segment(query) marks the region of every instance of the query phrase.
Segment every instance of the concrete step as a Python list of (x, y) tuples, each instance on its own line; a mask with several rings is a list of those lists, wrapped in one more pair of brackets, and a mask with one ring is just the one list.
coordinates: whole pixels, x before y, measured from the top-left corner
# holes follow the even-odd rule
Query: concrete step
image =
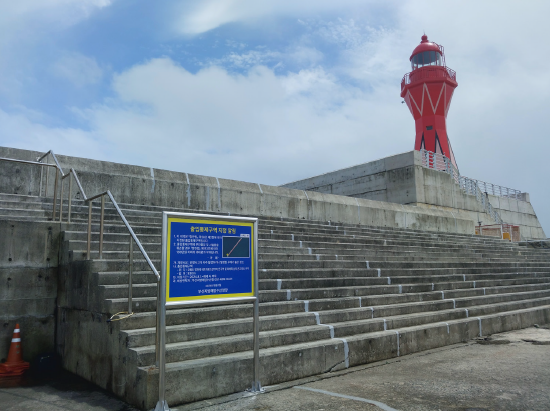
[[(267, 385), (466, 340), (477, 335), (550, 321), (550, 253), (493, 238), (337, 223), (261, 217), (259, 221), (259, 269), (262, 384)], [(174, 404), (231, 393), (248, 387), (251, 379), (252, 305), (167, 309), (167, 377), (170, 381), (169, 402)], [(93, 321), (95, 316), (127, 310), (129, 234), (110, 202), (106, 204), (103, 260), (98, 260), (99, 200), (93, 203), (91, 262), (82, 264), (79, 260), (86, 259), (88, 205), (81, 200), (74, 200), (71, 212), (72, 223), (62, 223), (62, 244), (74, 267), (87, 267), (89, 289), (78, 283), (78, 293), (86, 293)], [(155, 400), (155, 337), (157, 281), (135, 246), (134, 250), (133, 301), (134, 315), (108, 326), (119, 351), (109, 360), (112, 367), (128, 370), (120, 379), (122, 396), (143, 408), (153, 408)], [(182, 209), (120, 203), (120, 206), (156, 267), (160, 269), (161, 210), (186, 211)], [(47, 221), (53, 208), (51, 198), (0, 194), (0, 213), (9, 218)], [(67, 203), (64, 199), (63, 216), (67, 217)], [(101, 361), (90, 352), (90, 361)]]
[(0, 219), (6, 219), (24, 217), (30, 219), (40, 221), (48, 221), (52, 216), (50, 212), (41, 209), (27, 208), (4, 208), (0, 210)]
[[(291, 277), (296, 278), (308, 278), (317, 277), (316, 273), (325, 270), (335, 273), (328, 276), (338, 276), (340, 271), (361, 270), (366, 268), (366, 262), (356, 261), (325, 261), (312, 261), (308, 263), (315, 266), (311, 268), (304, 262), (297, 261), (292, 265), (274, 268), (264, 268), (273, 266), (273, 264), (268, 264), (264, 261), (259, 261), (260, 278), (266, 278), (282, 279)], [(462, 275), (496, 273), (523, 273), (528, 272), (545, 273), (550, 271), (548, 266), (522, 266), (516, 267), (503, 267), (493, 266), (478, 268), (473, 267), (467, 268), (404, 268), (376, 269), (376, 275), (382, 277), (436, 275), (448, 275), (455, 274)], [(94, 270), (98, 272), (129, 271), (129, 262), (128, 258), (120, 259), (105, 259), (92, 259)], [(146, 261), (142, 258), (134, 260), (133, 265), (135, 271), (148, 271), (149, 267)], [(161, 260), (151, 259), (152, 263), (158, 268)], [(318, 275), (325, 278), (327, 273)]]
[[(476, 296), (483, 296), (493, 294), (542, 290), (550, 288), (550, 281), (542, 279), (524, 279), (522, 280), (500, 280), (489, 282), (478, 288), (466, 287), (460, 283), (421, 284), (409, 286), (369, 286), (353, 288), (315, 289), (270, 291), (260, 291), (261, 310), (270, 309), (269, 313), (276, 314), (298, 311), (318, 311), (392, 304), (462, 298)], [(118, 298), (106, 298), (104, 304), (104, 312), (112, 314), (127, 310), (127, 287), (105, 286), (114, 289), (110, 293), (118, 293)], [(134, 310), (140, 312), (154, 311), (156, 307), (156, 297), (134, 297)], [(154, 283), (148, 292), (153, 293)], [(303, 296), (308, 298), (297, 298)]]
[[(283, 280), (277, 279), (259, 280), (259, 286), (260, 290), (278, 290), (333, 287), (357, 287), (371, 285), (383, 285), (388, 284), (387, 277), (375, 277), (348, 277), (297, 279), (287, 279)], [(474, 280), (479, 287), (484, 281), (488, 281), (529, 278), (532, 277), (534, 273), (512, 273), (500, 274), (489, 274), (469, 275), (467, 280), (462, 279), (467, 276), (455, 275), (414, 276), (394, 277), (390, 277), (390, 283), (399, 284), (403, 286), (411, 284), (439, 284), (458, 284), (463, 283), (465, 287), (470, 287), (475, 288)], [(546, 278), (550, 279), (550, 273), (538, 273), (536, 278)]]
[[(307, 306), (305, 301), (288, 301), (281, 303), (261, 303), (260, 308), (260, 316), (280, 316), (280, 318), (291, 316), (291, 321), (299, 321), (304, 312), (319, 312), (321, 323), (344, 321), (361, 318), (382, 318), (407, 312), (414, 312), (431, 311), (454, 308), (467, 308), (472, 305), (529, 299), (550, 296), (550, 284), (499, 287), (471, 290), (458, 290), (459, 294), (455, 291), (450, 298), (443, 299), (441, 292), (371, 296), (337, 299), (321, 299), (307, 301)], [(167, 326), (234, 319), (250, 319), (252, 315), (252, 307), (246, 304), (238, 305), (189, 309), (171, 309), (167, 311)], [(145, 328), (151, 328), (155, 326), (156, 316), (155, 312), (138, 312), (121, 323), (126, 330), (135, 330)]]
[[(453, 290), (459, 288), (486, 288), (503, 281), (518, 280), (523, 281), (534, 276), (530, 273), (523, 274), (492, 274), (479, 276), (473, 281), (464, 281), (456, 276), (439, 276), (427, 278), (423, 277), (395, 277), (392, 282), (399, 285), (401, 291), (407, 290), (414, 285), (424, 285), (428, 286), (432, 284), (437, 285), (437, 290)], [(351, 288), (386, 285), (389, 281), (385, 278), (373, 277), (352, 277), (346, 278), (311, 279), (305, 280), (260, 280), (259, 291), (282, 290), (288, 294), (288, 290), (310, 290), (318, 288)], [(133, 276), (132, 296), (137, 297), (154, 297), (157, 293), (156, 277), (149, 273), (138, 278), (145, 278), (146, 283), (136, 283)], [(124, 298), (128, 293), (128, 286), (127, 282), (120, 284), (111, 284), (99, 286), (104, 299)], [(536, 276), (538, 281), (550, 281), (550, 273)]]
[[(294, 379), (412, 353), (468, 340), (482, 334), (506, 331), (531, 325), (537, 322), (543, 323), (549, 321), (550, 305), (533, 307), (477, 316), (478, 318), (463, 318), (441, 322), (424, 324), (350, 336), (345, 339), (333, 338), (264, 349), (260, 352), (261, 374), (262, 385), (270, 385)], [(169, 363), (167, 367), (167, 381), (188, 381), (186, 385), (168, 390), (168, 404), (179, 404), (231, 393), (246, 389), (250, 383), (252, 375), (252, 355), (250, 350), (200, 359)], [(137, 384), (134, 391), (139, 392), (144, 388), (142, 380), (150, 383), (149, 398), (143, 401), (146, 408), (153, 408), (156, 397), (155, 371), (145, 367), (138, 367)], [(204, 375), (210, 375), (210, 384), (201, 384)], [(216, 368), (216, 373), (211, 373), (212, 368)]]
[[(267, 290), (259, 292), (261, 301), (274, 301), (307, 300), (325, 298), (360, 297), (369, 295), (392, 294), (402, 294), (428, 292), (432, 289), (432, 284), (426, 283), (422, 284), (411, 284), (381, 285), (346, 287), (332, 287), (308, 289)], [(532, 277), (528, 278), (489, 281), (489, 280), (480, 281), (476, 285), (478, 289), (488, 288), (489, 287), (545, 283), (549, 279)], [(451, 290), (475, 288), (468, 283), (460, 282), (439, 283), (439, 286), (443, 290)]]
[[(474, 316), (480, 316), (542, 306), (550, 304), (550, 295), (542, 298), (481, 305), (462, 309), (446, 309), (394, 315), (386, 318), (370, 318), (370, 310), (362, 310), (363, 318), (355, 318), (351, 321), (343, 321), (333, 316), (334, 322), (325, 321), (330, 318), (328, 313), (324, 313), (325, 320), (317, 313), (304, 313), (299, 320), (295, 314), (292, 322), (286, 321), (280, 318), (262, 317), (260, 335), (260, 348), (265, 349), (279, 346), (296, 344), (308, 341), (312, 342), (329, 338), (342, 338), (352, 335), (369, 333), (414, 326), (437, 322), (446, 322)], [(252, 349), (252, 319), (240, 319), (213, 322), (206, 324), (190, 324), (166, 327), (166, 362), (177, 362), (238, 352)], [(138, 366), (152, 365), (155, 360), (155, 329), (143, 329), (134, 331), (124, 331), (125, 340)]]

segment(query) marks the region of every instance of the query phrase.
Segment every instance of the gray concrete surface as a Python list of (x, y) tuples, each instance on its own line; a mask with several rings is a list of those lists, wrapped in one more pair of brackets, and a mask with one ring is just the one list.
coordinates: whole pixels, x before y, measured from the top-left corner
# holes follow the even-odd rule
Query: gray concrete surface
[(419, 152), (411, 151), (342, 169), (281, 185), (282, 187), (355, 197), (401, 204), (408, 204), (422, 201), (416, 197), (419, 193), (416, 188), (415, 173), (415, 166), (422, 166), (422, 160)]
[[(39, 354), (54, 351), (55, 317), (54, 317), (57, 293), (57, 274), (59, 239), (59, 223), (28, 221), (19, 221), (14, 217), (0, 220), (0, 362), (6, 358), (15, 326), (18, 322), (21, 329), (23, 356), (26, 361), (31, 361)], [(0, 204), (0, 213), (4, 210)]]
[[(494, 220), (484, 212), (483, 208), (473, 195), (465, 194), (453, 180), (449, 174), (423, 167), (421, 153), (416, 150), (396, 155), (285, 184), (282, 187), (368, 199), (393, 203), (413, 205), (427, 209), (451, 210), (456, 217), (473, 220), (476, 224), (479, 220), (485, 225), (494, 224)], [(525, 201), (489, 195), (490, 203), (506, 223), (520, 225), (523, 238), (547, 238), (530, 202), (528, 193), (522, 193)]]
[[(548, 410), (550, 402), (550, 329), (531, 328), (494, 335), (488, 339), (461, 344), (350, 369), (327, 376), (319, 376), (270, 387), (265, 394), (255, 396), (239, 394), (172, 408), (181, 411), (202, 410), (209, 411), (302, 411), (357, 410), (444, 411), (448, 410), (477, 411)], [(43, 381), (27, 379), (18, 382), (24, 385), (18, 387), (16, 381), (0, 380), (0, 402), (2, 411), (59, 410), (130, 411), (135, 409), (71, 373)]]
[(73, 374), (63, 372), (46, 378), (38, 378), (27, 376), (16, 378), (0, 379), (0, 410), (5, 411), (78, 411), (137, 411), (136, 409), (96, 386)]
[[(56, 155), (64, 171), (74, 167), (87, 195), (91, 196), (109, 189), (118, 203), (184, 208), (190, 210), (198, 210), (245, 215), (304, 219), (352, 224), (361, 224), (373, 226), (418, 229), (428, 231), (474, 234), (474, 223), (472, 219), (464, 219), (446, 210), (429, 209), (366, 199), (360, 199), (326, 193), (305, 191), (267, 185), (151, 168), (61, 155)], [(0, 193), (18, 193), (38, 195), (41, 185), (45, 186), (45, 171), (41, 181), (39, 166), (0, 162)], [(32, 151), (0, 147), (0, 157), (35, 160), (41, 153)], [(395, 173), (392, 178), (391, 190), (400, 191), (403, 185), (408, 186), (409, 174)], [(49, 193), (53, 192), (53, 172), (48, 181)], [(73, 196), (78, 195), (75, 187)]]
[[(465, 411), (503, 411), (522, 410), (541, 411), (550, 409), (550, 329), (529, 328), (495, 335), (483, 344), (471, 342), (359, 367), (342, 372), (337, 376), (312, 378), (277, 387), (267, 387), (267, 393), (255, 396), (226, 397), (180, 407), (178, 411), (188, 411), (202, 409), (209, 411), (234, 411), (238, 410), (287, 411), (371, 410), (432, 411), (458, 410)], [(381, 406), (371, 405), (377, 401)]]

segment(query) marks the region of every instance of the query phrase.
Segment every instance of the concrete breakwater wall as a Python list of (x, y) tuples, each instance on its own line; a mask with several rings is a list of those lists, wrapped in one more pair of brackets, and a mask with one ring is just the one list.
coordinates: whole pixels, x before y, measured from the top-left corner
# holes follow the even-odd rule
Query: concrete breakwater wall
[[(473, 195), (466, 194), (448, 173), (423, 167), (421, 153), (417, 151), (410, 151), (374, 161), (334, 171), (285, 184), (282, 187), (348, 196), (416, 206), (432, 210), (438, 209), (448, 211), (459, 218), (472, 220), (476, 225), (480, 221), (485, 225), (494, 224), (494, 220), (485, 212), (482, 206)], [(489, 193), (489, 201), (506, 223), (520, 225), (522, 237), (526, 239), (547, 238), (536, 215), (528, 193), (524, 193), (523, 200), (494, 196)]]
[[(453, 232), (465, 234), (474, 234), (474, 222), (446, 210), (432, 209), (317, 192), (313, 192), (192, 174), (67, 156), (57, 155), (59, 162), (65, 173), (72, 167), (76, 170), (88, 197), (109, 189), (119, 203), (141, 204), (245, 215), (317, 220), (338, 223), (414, 229), (439, 232)], [(45, 175), (40, 174), (40, 167), (21, 164), (9, 164), (0, 162), (0, 191), (23, 194), (38, 195), (41, 186), (44, 191)], [(42, 153), (25, 150), (0, 147), (0, 157), (34, 160)], [(51, 171), (48, 183), (50, 194), (53, 189), (53, 174)], [(77, 190), (73, 188), (73, 195), (77, 196)]]

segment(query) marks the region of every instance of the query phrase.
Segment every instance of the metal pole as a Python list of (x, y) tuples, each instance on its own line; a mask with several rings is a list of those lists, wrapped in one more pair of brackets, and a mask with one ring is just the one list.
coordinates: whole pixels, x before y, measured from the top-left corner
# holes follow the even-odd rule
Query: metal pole
[(159, 327), (158, 331), (159, 335), (159, 398), (154, 411), (164, 411), (169, 409), (165, 396), (165, 347), (166, 341), (165, 337), (166, 319), (166, 286), (167, 260), (167, 254), (166, 250), (169, 245), (169, 239), (167, 239), (167, 213), (163, 211), (162, 238), (161, 242), (162, 246), (162, 257), (160, 281), (159, 294), (159, 304), (160, 308), (159, 317)]
[[(48, 188), (49, 176), (49, 171), (50, 167), (47, 167), (46, 170), (46, 177), (45, 188), (45, 192), (44, 196), (47, 197)], [(47, 159), (46, 158), (46, 163), (48, 163)]]
[(45, 166), (41, 166), (40, 169), (40, 177), (39, 192), (38, 196), (40, 197), (42, 196), (43, 174), (43, 167)]
[(129, 271), (128, 292), (128, 314), (132, 314), (132, 285), (133, 263), (133, 238), (130, 234), (129, 237)]
[(52, 220), (54, 221), (56, 220), (56, 216), (57, 198), (57, 190), (58, 180), (59, 170), (60, 169), (56, 168), (55, 181), (54, 186), (54, 190), (53, 209), (53, 215)]
[(88, 206), (89, 204), (88, 217), (88, 223), (87, 242), (87, 259), (89, 260), (91, 257), (90, 253), (91, 249), (91, 228), (92, 208), (92, 201), (89, 201)]
[(59, 217), (59, 221), (62, 222), (63, 220), (63, 199), (64, 183), (64, 179), (61, 179), (60, 198), (60, 206)]
[(72, 200), (71, 196), (72, 190), (72, 179), (70, 175), (69, 178), (69, 182), (68, 201), (68, 223), (72, 222), (71, 221), (71, 210)]
[(101, 196), (101, 204), (100, 225), (100, 231), (99, 236), (100, 234), (99, 241), (99, 259), (102, 259), (103, 243), (104, 222), (104, 215), (105, 199), (105, 195)]
[(260, 338), (259, 334), (260, 330), (259, 309), (259, 295), (258, 272), (258, 223), (256, 219), (253, 225), (254, 257), (254, 296), (256, 297), (253, 309), (254, 313), (253, 322), (253, 352), (254, 350), (253, 368), (254, 378), (252, 384), (252, 391), (257, 393), (262, 392), (262, 389), (260, 381), (259, 347), (260, 343)]
[[(259, 355), (259, 339), (260, 341), (259, 333), (260, 329), (259, 312), (259, 297), (257, 296), (254, 302), (253, 313), (254, 314), (253, 321), (253, 356), (254, 354), (253, 363), (253, 373), (252, 392), (261, 392), (260, 376)], [(255, 286), (256, 289), (256, 283)]]
[(156, 359), (155, 364), (158, 369), (160, 366), (160, 341), (159, 337), (160, 333), (160, 320), (161, 304), (160, 295), (162, 291), (161, 288), (160, 279), (157, 283), (157, 296), (156, 319), (156, 332), (155, 347)]

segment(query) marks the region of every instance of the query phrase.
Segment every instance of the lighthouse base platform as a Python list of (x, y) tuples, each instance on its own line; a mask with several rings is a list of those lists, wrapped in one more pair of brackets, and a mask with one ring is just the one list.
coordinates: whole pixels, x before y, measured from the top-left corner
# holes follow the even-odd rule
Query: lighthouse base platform
[[(465, 193), (448, 173), (427, 168), (423, 164), (421, 152), (411, 151), (330, 172), (282, 185), (282, 187), (353, 197), (420, 207), (432, 210), (444, 210), (452, 213), (455, 217), (473, 221), (475, 225), (490, 225), (495, 223), (475, 196)], [(487, 193), (489, 201), (505, 223), (520, 226), (522, 240), (541, 239), (547, 238), (530, 201), (529, 193), (523, 193), (517, 198), (498, 196)]]

